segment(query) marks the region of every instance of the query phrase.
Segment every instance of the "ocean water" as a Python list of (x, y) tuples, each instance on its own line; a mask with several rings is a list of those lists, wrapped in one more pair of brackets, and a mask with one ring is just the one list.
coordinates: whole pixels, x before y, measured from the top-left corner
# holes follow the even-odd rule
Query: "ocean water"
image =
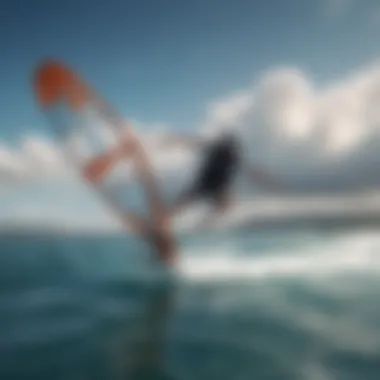
[(380, 380), (380, 231), (353, 228), (299, 229), (228, 232), (181, 239), (181, 258), (176, 271), (176, 279), (169, 281), (167, 273), (156, 265), (148, 246), (125, 236), (71, 237), (33, 236), (1, 236), (0, 243), (0, 379), (58, 379), (67, 380), (102, 379), (190, 379), (242, 380), (247, 379)]

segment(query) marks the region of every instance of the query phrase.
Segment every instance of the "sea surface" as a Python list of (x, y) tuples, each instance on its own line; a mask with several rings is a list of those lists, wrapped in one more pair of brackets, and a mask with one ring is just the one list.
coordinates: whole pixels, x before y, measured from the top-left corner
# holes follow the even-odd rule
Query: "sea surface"
[(174, 279), (155, 263), (149, 247), (127, 236), (79, 236), (9, 235), (0, 237), (0, 379), (56, 379), (67, 380), (102, 379), (251, 380), (255, 379), (380, 380), (380, 229), (350, 228), (294, 229), (222, 232), (181, 239), (181, 256)]

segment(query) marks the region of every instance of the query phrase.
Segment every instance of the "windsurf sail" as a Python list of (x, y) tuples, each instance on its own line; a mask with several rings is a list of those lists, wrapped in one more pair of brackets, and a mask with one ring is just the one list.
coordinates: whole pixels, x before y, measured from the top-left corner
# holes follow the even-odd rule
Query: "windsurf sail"
[[(167, 246), (174, 247), (174, 238), (171, 233), (169, 216), (159, 188), (156, 182), (151, 163), (144, 147), (143, 141), (133, 129), (115, 110), (72, 70), (59, 61), (47, 61), (38, 66), (34, 74), (34, 87), (37, 100), (40, 106), (48, 118), (51, 129), (56, 138), (65, 158), (78, 172), (87, 183), (100, 194), (104, 202), (120, 217), (123, 222), (127, 222), (134, 233), (144, 237), (148, 236), (158, 250), (167, 250)], [(122, 175), (125, 170), (131, 170), (135, 172), (145, 196), (143, 201), (146, 205), (148, 214), (146, 219), (128, 209), (115, 194), (112, 180), (115, 176)]]

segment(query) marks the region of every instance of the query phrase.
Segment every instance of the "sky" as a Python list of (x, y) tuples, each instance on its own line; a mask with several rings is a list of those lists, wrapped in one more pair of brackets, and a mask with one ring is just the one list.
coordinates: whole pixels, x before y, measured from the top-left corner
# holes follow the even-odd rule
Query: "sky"
[[(80, 220), (84, 223), (103, 218), (97, 211), (100, 206), (83, 186), (67, 179), (65, 166), (57, 155), (58, 148), (51, 135), (49, 123), (36, 105), (31, 82), (33, 70), (42, 59), (53, 58), (61, 60), (77, 71), (129, 120), (133, 120), (138, 130), (148, 134), (163, 130), (193, 133), (218, 130), (228, 124), (243, 136), (252, 160), (264, 166), (288, 184), (308, 188), (364, 188), (377, 186), (376, 172), (380, 159), (378, 152), (380, 116), (376, 102), (380, 96), (380, 48), (376, 37), (380, 30), (380, 4), (374, 0), (237, 0), (87, 1), (2, 1), (0, 8), (0, 167), (0, 220)], [(169, 157), (161, 159), (162, 167), (186, 164), (184, 159)]]

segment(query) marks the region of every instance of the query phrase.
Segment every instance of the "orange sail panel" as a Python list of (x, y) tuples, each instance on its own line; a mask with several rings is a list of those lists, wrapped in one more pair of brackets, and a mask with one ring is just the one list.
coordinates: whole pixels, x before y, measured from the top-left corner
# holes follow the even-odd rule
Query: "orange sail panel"
[(46, 108), (54, 106), (61, 101), (66, 101), (68, 106), (73, 110), (81, 110), (86, 106), (92, 97), (92, 95), (85, 83), (70, 70), (58, 62), (50, 61), (38, 67), (35, 77), (35, 85), (38, 98), (41, 105)]

